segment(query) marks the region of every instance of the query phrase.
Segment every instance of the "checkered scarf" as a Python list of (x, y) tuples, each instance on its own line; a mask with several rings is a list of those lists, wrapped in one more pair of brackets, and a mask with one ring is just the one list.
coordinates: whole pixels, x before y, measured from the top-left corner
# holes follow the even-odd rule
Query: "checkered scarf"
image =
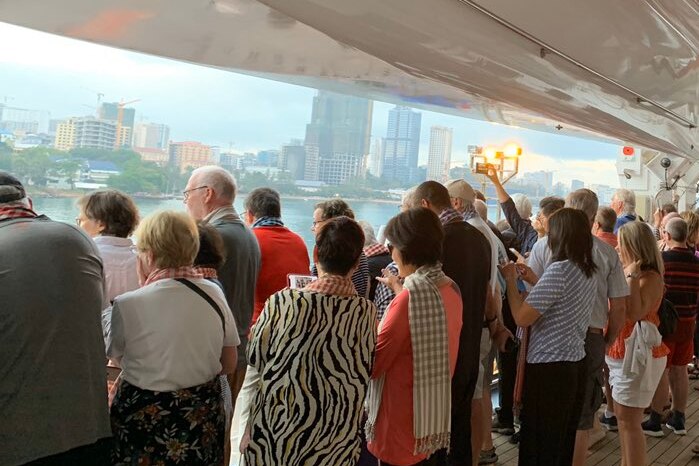
[(369, 246), (365, 247), (363, 251), (367, 257), (371, 257), (379, 255), (388, 254), (390, 253), (387, 247), (382, 244), (377, 243)]
[(194, 266), (193, 268), (195, 272), (201, 274), (202, 278), (209, 279), (217, 279), (218, 277), (218, 273), (216, 269), (211, 267), (198, 266)]
[[(414, 446), (414, 454), (425, 454), (429, 456), (436, 451), (445, 448), (449, 448), (450, 442), (451, 410), (451, 377), (450, 373), (447, 322), (439, 286), (450, 280), (443, 272), (440, 263), (430, 266), (422, 266), (405, 279), (404, 286), (409, 291), (409, 307), (408, 311), (413, 361), (413, 431), (416, 442)], [(367, 397), (368, 417), (366, 429), (367, 439), (373, 440), (375, 433), (375, 426), (380, 406), (384, 379), (383, 375), (378, 378), (371, 380)]]
[(190, 266), (183, 266), (185, 267), (161, 269), (157, 269), (151, 272), (142, 286), (146, 286), (156, 281), (164, 279), (174, 279), (178, 278), (197, 279), (203, 278), (203, 275)]
[(302, 291), (309, 291), (316, 292), (328, 295), (345, 296), (356, 296), (357, 292), (351, 279), (344, 278), (336, 275), (324, 275), (306, 286)]
[(463, 215), (458, 212), (452, 208), (447, 208), (442, 211), (439, 215), (439, 219), (442, 225), (446, 225), (458, 221), (463, 221)]
[(12, 219), (23, 218), (34, 218), (38, 216), (34, 211), (28, 208), (22, 204), (8, 204), (10, 205), (0, 206), (0, 221)]
[(469, 210), (464, 211), (462, 215), (464, 221), (467, 221), (477, 216), (478, 215), (476, 209), (475, 211), (475, 207), (472, 206)]
[(281, 218), (277, 217), (261, 217), (252, 224), (252, 228), (261, 227), (283, 227), (284, 224)]

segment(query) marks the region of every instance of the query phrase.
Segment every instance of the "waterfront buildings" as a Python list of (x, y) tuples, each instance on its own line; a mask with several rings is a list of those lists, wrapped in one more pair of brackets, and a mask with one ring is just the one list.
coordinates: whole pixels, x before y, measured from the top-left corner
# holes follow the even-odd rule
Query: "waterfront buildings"
[(448, 180), (451, 161), (453, 129), (441, 126), (432, 126), (430, 132), (430, 138), (428, 158), (427, 177), (428, 180), (434, 180), (440, 182), (444, 182)]
[(182, 174), (189, 169), (195, 169), (212, 163), (212, 151), (210, 146), (194, 141), (186, 141), (184, 142), (172, 142), (169, 146), (169, 161), (172, 166), (177, 166)]
[(140, 123), (135, 126), (133, 142), (134, 147), (141, 148), (156, 149), (167, 150), (170, 136), (170, 127), (164, 124), (154, 123)]
[(92, 117), (81, 117), (77, 118), (71, 118), (57, 125), (56, 136), (54, 147), (60, 150), (70, 150), (76, 148), (89, 148), (109, 150), (114, 149), (116, 138), (116, 122)]

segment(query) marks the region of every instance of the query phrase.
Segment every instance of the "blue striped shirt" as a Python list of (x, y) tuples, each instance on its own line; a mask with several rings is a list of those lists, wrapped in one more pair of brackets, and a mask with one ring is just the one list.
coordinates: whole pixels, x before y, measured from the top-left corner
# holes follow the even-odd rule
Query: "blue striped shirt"
[(585, 355), (584, 343), (596, 294), (596, 280), (585, 276), (583, 272), (572, 262), (567, 260), (552, 263), (545, 271), (526, 299), (527, 303), (542, 315), (532, 326), (527, 355), (527, 363), (572, 362), (580, 361)]

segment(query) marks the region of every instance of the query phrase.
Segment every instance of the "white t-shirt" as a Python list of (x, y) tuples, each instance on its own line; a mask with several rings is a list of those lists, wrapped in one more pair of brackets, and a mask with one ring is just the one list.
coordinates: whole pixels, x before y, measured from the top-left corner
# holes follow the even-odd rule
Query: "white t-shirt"
[(156, 391), (172, 391), (202, 384), (210, 381), (223, 370), (220, 362), (223, 346), (234, 347), (240, 344), (236, 323), (222, 291), (215, 283), (204, 279), (189, 280), (206, 292), (221, 308), (225, 321), (225, 336), (219, 315), (207, 301), (185, 285), (171, 279), (163, 279), (137, 290), (119, 296), (112, 307), (104, 311), (103, 319), (107, 356), (118, 363), (123, 370), (122, 378), (139, 388)]
[(123, 238), (107, 236), (98, 236), (93, 239), (96, 244), (103, 262), (106, 293), (105, 296), (107, 303), (111, 303), (115, 297), (130, 291), (138, 289), (139, 285), (137, 269), (137, 255), (132, 241), (127, 238)]

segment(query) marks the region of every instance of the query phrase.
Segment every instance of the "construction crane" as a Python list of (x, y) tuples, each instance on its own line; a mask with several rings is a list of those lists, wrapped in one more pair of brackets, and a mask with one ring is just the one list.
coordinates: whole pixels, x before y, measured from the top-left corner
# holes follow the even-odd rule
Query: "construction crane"
[(115, 149), (121, 148), (122, 144), (121, 145), (123, 123), (123, 119), (124, 109), (126, 105), (132, 104), (140, 101), (142, 99), (136, 99), (126, 102), (122, 101), (117, 104), (117, 120), (115, 145)]

